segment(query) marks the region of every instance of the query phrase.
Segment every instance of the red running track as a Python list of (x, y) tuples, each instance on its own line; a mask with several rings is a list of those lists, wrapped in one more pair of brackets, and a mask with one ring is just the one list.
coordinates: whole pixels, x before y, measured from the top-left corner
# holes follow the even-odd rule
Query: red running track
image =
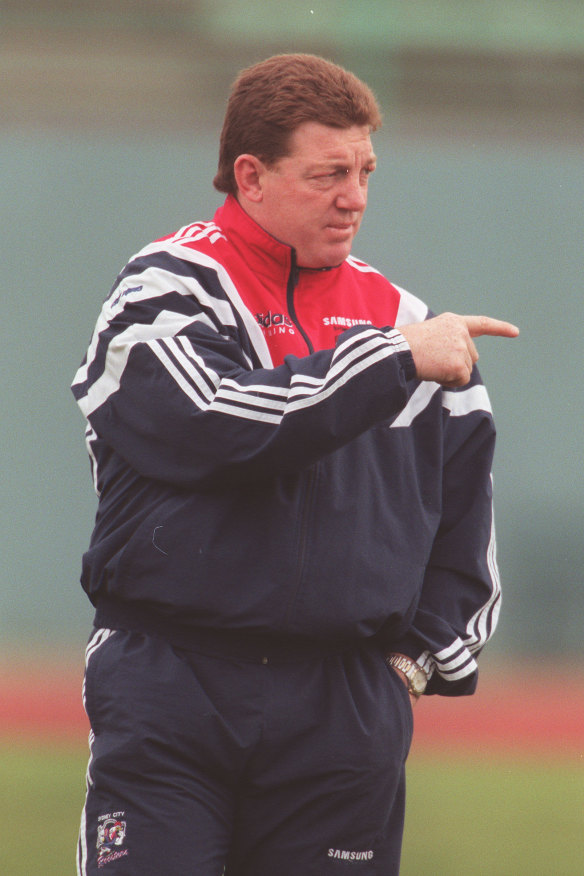
[[(436, 751), (477, 756), (495, 751), (519, 757), (529, 754), (572, 758), (577, 757), (584, 766), (584, 670), (576, 674), (566, 666), (546, 670), (527, 663), (522, 666), (515, 666), (512, 674), (489, 670), (474, 697), (456, 698), (432, 697), (422, 699), (415, 707), (415, 729), (412, 753)], [(16, 662), (0, 668), (0, 739), (34, 739), (40, 741), (85, 744), (89, 728), (81, 700), (82, 669), (73, 672), (68, 664), (49, 662), (42, 666), (37, 663), (24, 664)]]

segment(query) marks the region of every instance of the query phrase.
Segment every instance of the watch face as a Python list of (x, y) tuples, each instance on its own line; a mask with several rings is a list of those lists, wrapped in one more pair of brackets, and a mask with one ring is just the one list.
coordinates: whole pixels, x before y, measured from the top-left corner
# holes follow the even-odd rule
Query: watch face
[(415, 694), (421, 694), (425, 691), (427, 684), (427, 675), (421, 670), (417, 670), (413, 675), (411, 679), (411, 686)]

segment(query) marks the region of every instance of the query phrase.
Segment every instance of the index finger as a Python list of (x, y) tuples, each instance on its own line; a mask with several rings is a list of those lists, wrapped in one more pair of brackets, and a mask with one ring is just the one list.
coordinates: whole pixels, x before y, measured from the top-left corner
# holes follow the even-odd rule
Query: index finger
[(505, 337), (513, 338), (519, 335), (519, 328), (513, 324), (508, 322), (485, 316), (465, 315), (464, 319), (471, 337), (477, 337), (485, 335)]

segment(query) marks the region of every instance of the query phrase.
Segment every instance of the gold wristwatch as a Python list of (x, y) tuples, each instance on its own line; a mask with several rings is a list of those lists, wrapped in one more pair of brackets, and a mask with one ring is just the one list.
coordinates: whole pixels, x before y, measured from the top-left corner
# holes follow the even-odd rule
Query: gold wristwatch
[(425, 691), (428, 681), (428, 675), (415, 661), (401, 654), (390, 654), (385, 657), (387, 665), (399, 670), (404, 674), (408, 681), (408, 692), (417, 697), (421, 696)]

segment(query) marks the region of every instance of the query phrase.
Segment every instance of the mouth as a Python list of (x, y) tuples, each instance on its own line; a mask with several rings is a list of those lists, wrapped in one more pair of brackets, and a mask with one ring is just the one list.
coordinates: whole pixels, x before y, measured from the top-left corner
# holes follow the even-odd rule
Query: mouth
[(331, 231), (336, 232), (341, 234), (352, 233), (354, 230), (354, 223), (332, 223), (327, 226)]

